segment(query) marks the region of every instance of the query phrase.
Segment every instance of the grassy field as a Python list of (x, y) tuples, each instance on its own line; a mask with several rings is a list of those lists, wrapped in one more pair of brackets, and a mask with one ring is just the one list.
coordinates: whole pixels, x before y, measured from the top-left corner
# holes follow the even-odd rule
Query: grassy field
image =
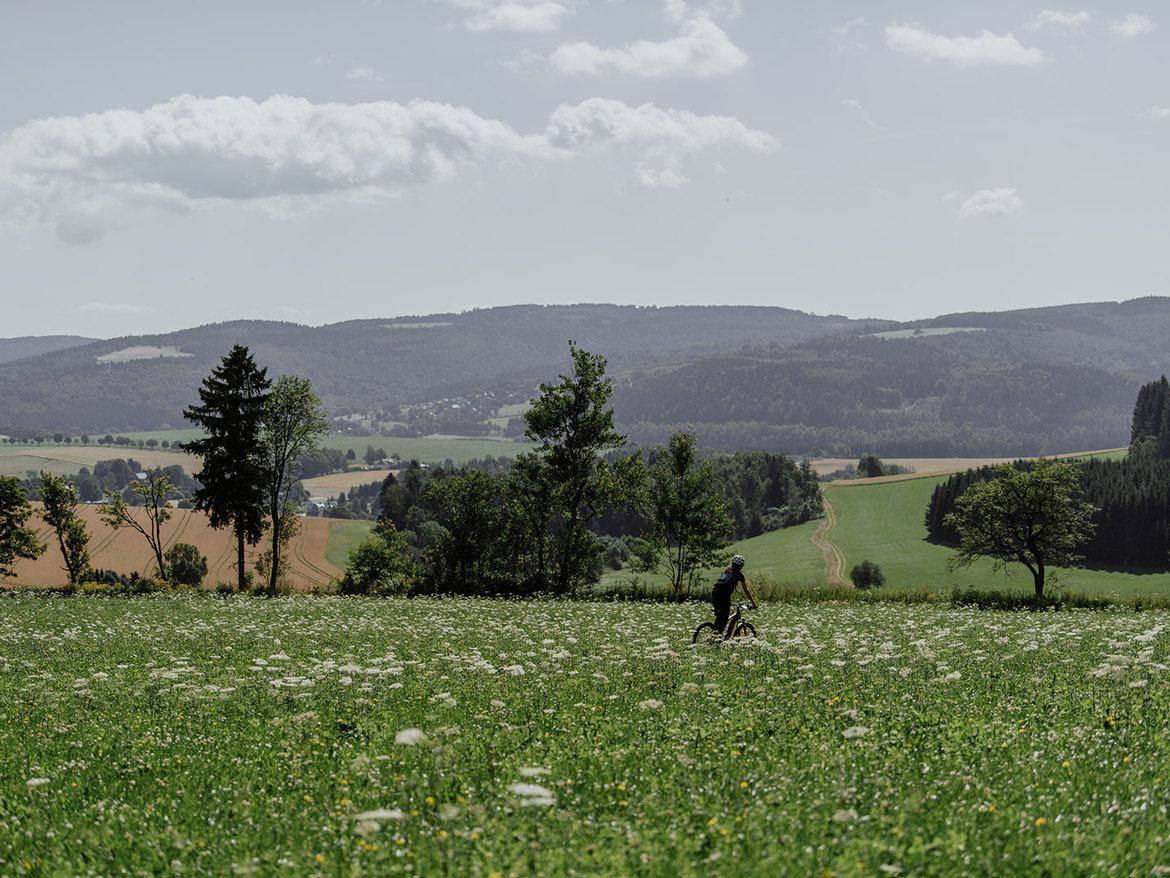
[(342, 571), (347, 567), (349, 552), (369, 536), (374, 524), (372, 521), (354, 520), (335, 520), (329, 522), (329, 532), (328, 543), (325, 555), (326, 560)]
[[(1013, 565), (1009, 574), (992, 572), (990, 561), (951, 573), (945, 569), (951, 549), (925, 542), (924, 512), (933, 488), (944, 476), (871, 484), (834, 483), (826, 488), (826, 497), (836, 510), (839, 522), (830, 537), (844, 550), (848, 568), (867, 559), (879, 565), (887, 579), (887, 588), (925, 589), (948, 594), (954, 589), (1002, 590), (1030, 594), (1033, 588), (1031, 576), (1021, 565)], [(1054, 583), (1063, 590), (1082, 594), (1127, 596), (1166, 593), (1170, 590), (1170, 574), (1081, 569), (1060, 569), (1049, 571)]]
[(30, 472), (39, 473), (42, 469), (56, 475), (75, 475), (83, 466), (92, 469), (97, 461), (121, 458), (132, 458), (148, 468), (165, 467), (175, 464), (181, 465), (187, 473), (191, 473), (199, 468), (197, 459), (181, 452), (132, 448), (125, 446), (99, 446), (92, 444), (85, 446), (76, 443), (68, 445), (18, 446), (0, 445), (0, 475), (13, 476), (23, 478)]
[(723, 649), (689, 645), (694, 606), (599, 603), (159, 597), (131, 600), (19, 597), (0, 597), (0, 875), (157, 874), (558, 876), (563, 875), (1008, 875), (1158, 874), (1167, 862), (1169, 616), (1164, 613), (995, 613), (926, 605), (775, 605), (754, 614), (762, 638)]
[[(83, 466), (91, 468), (96, 461), (118, 458), (134, 458), (148, 467), (165, 466), (178, 463), (190, 474), (199, 469), (199, 460), (181, 452), (143, 449), (127, 446), (89, 444), (84, 446), (76, 442), (68, 445), (47, 443), (38, 446), (0, 445), (0, 475), (25, 476), (27, 472), (43, 469), (59, 475), (73, 475)], [(325, 446), (345, 452), (352, 450), (358, 463), (362, 462), (368, 446), (383, 450), (405, 462), (414, 459), (430, 465), (440, 465), (450, 460), (457, 465), (490, 456), (511, 458), (532, 448), (531, 443), (482, 439), (405, 439), (376, 436), (354, 437), (334, 435), (327, 438)], [(196, 430), (172, 430), (122, 434), (133, 441), (166, 440), (172, 444), (191, 440), (201, 434)]]

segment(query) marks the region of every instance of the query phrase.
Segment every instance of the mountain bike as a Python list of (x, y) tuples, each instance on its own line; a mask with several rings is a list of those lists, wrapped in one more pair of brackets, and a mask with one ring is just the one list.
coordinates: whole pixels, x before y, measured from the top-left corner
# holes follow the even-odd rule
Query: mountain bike
[(757, 637), (755, 627), (744, 618), (744, 608), (754, 609), (754, 605), (743, 602), (738, 602), (726, 625), (725, 634), (716, 629), (713, 622), (704, 622), (697, 627), (692, 638), (692, 643), (718, 643), (728, 639), (748, 636)]

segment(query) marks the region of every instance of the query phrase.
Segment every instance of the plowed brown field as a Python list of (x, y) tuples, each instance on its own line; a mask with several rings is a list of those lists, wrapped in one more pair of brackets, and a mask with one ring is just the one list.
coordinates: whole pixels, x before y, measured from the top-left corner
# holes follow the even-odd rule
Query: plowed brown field
[[(237, 578), (235, 567), (236, 549), (232, 531), (211, 529), (205, 513), (191, 510), (174, 510), (172, 519), (163, 525), (164, 549), (177, 542), (194, 544), (208, 560), (209, 572), (203, 583), (212, 586), (218, 582), (234, 583)], [(153, 553), (143, 535), (129, 529), (112, 530), (98, 517), (96, 505), (79, 507), (90, 536), (91, 565), (97, 569), (108, 569), (125, 574), (136, 572), (146, 575), (152, 573), (156, 567)], [(330, 519), (305, 517), (298, 520), (302, 527), (289, 548), (290, 568), (286, 580), (292, 588), (307, 590), (343, 573), (325, 559)], [(0, 587), (26, 585), (41, 586), (60, 585), (65, 582), (62, 557), (54, 533), (36, 515), (29, 520), (29, 526), (39, 526), (39, 539), (49, 547), (36, 561), (18, 560), (12, 577), (0, 581)], [(250, 570), (257, 556), (266, 546), (263, 541), (256, 547), (247, 547), (247, 562)], [(39, 510), (40, 503), (32, 503), (34, 509)]]

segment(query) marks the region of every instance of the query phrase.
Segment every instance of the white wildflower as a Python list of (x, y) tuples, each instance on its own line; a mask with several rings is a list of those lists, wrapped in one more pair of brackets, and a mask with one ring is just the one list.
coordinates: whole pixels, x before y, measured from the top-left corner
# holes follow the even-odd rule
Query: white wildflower
[(870, 729), (867, 727), (859, 725), (847, 727), (841, 734), (847, 739), (852, 739), (861, 737), (869, 733)]
[(542, 767), (523, 767), (519, 770), (522, 777), (533, 777), (542, 775), (546, 775), (551, 773), (550, 769)]
[(354, 821), (366, 820), (400, 820), (405, 819), (405, 813), (400, 809), (387, 809), (383, 808), (362, 812), (352, 816)]
[(37, 777), (26, 779), (26, 786), (29, 788), (34, 788), (46, 784), (50, 782), (49, 778)]
[(404, 745), (414, 745), (426, 740), (427, 736), (423, 731), (417, 728), (407, 728), (396, 733), (395, 738), (396, 743)]
[(538, 806), (551, 806), (555, 804), (555, 798), (553, 792), (538, 784), (524, 783), (511, 784), (508, 790), (520, 798), (521, 807)]
[(663, 702), (657, 699), (647, 699), (639, 702), (639, 708), (643, 710), (655, 710), (663, 707)]

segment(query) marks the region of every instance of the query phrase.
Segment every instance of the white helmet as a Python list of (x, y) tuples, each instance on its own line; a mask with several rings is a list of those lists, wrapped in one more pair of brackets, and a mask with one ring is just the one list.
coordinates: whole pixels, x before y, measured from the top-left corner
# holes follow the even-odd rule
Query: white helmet
[(731, 560), (731, 566), (734, 568), (742, 568), (745, 563), (745, 559), (743, 555), (735, 554)]

